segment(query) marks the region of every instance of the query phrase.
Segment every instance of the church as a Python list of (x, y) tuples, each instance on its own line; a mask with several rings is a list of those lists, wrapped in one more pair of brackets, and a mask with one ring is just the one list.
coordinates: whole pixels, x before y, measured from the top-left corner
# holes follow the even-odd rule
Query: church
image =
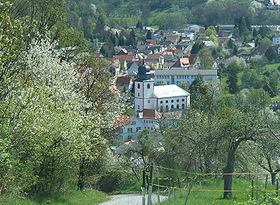
[(176, 85), (163, 85), (155, 86), (154, 81), (151, 77), (150, 69), (144, 62), (143, 65), (139, 67), (137, 77), (135, 81), (135, 97), (134, 101), (135, 111), (135, 117), (121, 116), (116, 120), (117, 124), (122, 124), (120, 131), (120, 139), (124, 141), (130, 140), (137, 136), (143, 129), (149, 129), (153, 131), (159, 129), (158, 119), (162, 118), (162, 114), (177, 111), (181, 111), (185, 109), (190, 106), (190, 95), (188, 92)]
[(135, 81), (135, 98), (134, 102), (136, 116), (141, 117), (141, 113), (145, 110), (155, 110), (161, 113), (170, 112), (178, 110), (183, 110), (190, 105), (190, 95), (188, 92), (176, 85), (161, 85), (155, 86), (154, 79), (151, 78), (149, 67), (145, 63), (139, 67), (137, 78)]

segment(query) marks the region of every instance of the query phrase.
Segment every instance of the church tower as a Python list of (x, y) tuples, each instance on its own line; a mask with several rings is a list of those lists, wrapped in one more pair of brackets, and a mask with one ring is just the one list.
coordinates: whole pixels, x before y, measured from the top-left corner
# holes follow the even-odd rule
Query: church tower
[(138, 117), (139, 112), (140, 114), (145, 109), (155, 109), (155, 104), (156, 102), (154, 94), (154, 81), (151, 77), (149, 72), (150, 70), (148, 66), (143, 61), (143, 65), (141, 65), (138, 69), (137, 79), (135, 81), (135, 104), (134, 102), (135, 108), (135, 112)]

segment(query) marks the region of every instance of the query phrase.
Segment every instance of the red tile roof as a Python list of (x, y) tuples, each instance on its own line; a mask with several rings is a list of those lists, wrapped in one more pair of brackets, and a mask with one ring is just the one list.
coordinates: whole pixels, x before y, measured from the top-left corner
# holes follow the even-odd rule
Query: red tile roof
[(133, 118), (133, 116), (124, 115), (120, 115), (120, 116), (114, 119), (114, 125), (118, 127), (121, 127), (126, 125), (130, 123)]
[(183, 68), (190, 67), (190, 63), (189, 58), (182, 58), (178, 59), (178, 60), (174, 65), (174, 67), (179, 67)]
[(129, 76), (122, 76), (118, 77), (116, 81), (116, 85), (117, 87), (124, 86), (126, 87), (129, 86), (129, 85), (131, 81), (131, 77)]
[(133, 55), (114, 55), (113, 58), (116, 59), (129, 61), (133, 61)]
[(159, 54), (148, 54), (147, 57), (147, 59), (157, 59), (158, 60), (159, 59), (161, 55)]
[(159, 119), (163, 116), (156, 110), (150, 109), (144, 109), (143, 112), (143, 118), (146, 119)]
[(108, 89), (112, 92), (111, 93), (115, 95), (116, 94), (120, 92), (116, 86), (112, 85), (108, 87), (110, 88)]
[(151, 44), (156, 44), (156, 40), (154, 39), (148, 39), (147, 38), (146, 43)]
[(253, 55), (264, 55), (268, 48), (267, 46), (262, 46), (255, 48), (254, 52), (253, 50)]

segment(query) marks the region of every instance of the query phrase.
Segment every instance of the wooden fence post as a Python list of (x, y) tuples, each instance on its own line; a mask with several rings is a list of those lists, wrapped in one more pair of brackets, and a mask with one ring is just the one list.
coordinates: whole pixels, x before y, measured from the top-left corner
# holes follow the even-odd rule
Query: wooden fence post
[(143, 170), (143, 177), (142, 192), (142, 205), (145, 205), (145, 191), (146, 193), (145, 187), (146, 189), (145, 180), (145, 176), (146, 178), (145, 174), (145, 170)]
[(152, 198), (152, 191), (153, 177), (153, 165), (151, 162), (150, 169), (150, 178), (148, 190), (148, 205), (152, 205), (151, 196)]
[(252, 202), (254, 198), (254, 181), (252, 179)]
[(278, 197), (279, 193), (279, 182), (277, 178), (276, 187), (276, 197)]

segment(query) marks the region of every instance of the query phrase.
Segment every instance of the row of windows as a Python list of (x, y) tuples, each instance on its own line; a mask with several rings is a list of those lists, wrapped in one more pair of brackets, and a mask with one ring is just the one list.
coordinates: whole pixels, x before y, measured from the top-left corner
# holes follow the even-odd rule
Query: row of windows
[[(133, 133), (133, 128), (127, 128), (127, 133)], [(136, 132), (138, 132), (142, 130), (141, 127), (136, 127)], [(126, 129), (120, 129), (120, 133), (122, 134), (125, 130)], [(145, 129), (149, 129), (153, 130), (153, 127), (149, 128), (151, 127), (145, 127)]]
[[(168, 103), (170, 101), (166, 100), (165, 103)], [(175, 101), (178, 102), (181, 100), (178, 99)], [(184, 102), (185, 100), (186, 99), (182, 99), (181, 101)], [(171, 103), (175, 102), (173, 101), (175, 100), (171, 100)], [(164, 101), (160, 101), (160, 104), (164, 103), (162, 102)]]
[[(176, 79), (193, 79), (197, 77), (195, 76), (191, 76), (187, 75), (183, 76), (185, 75), (178, 75), (173, 77), (176, 77)], [(170, 76), (164, 75), (163, 75), (154, 76), (158, 79), (170, 79)]]
[(178, 79), (193, 79), (197, 77), (195, 76), (183, 76), (179, 75), (175, 77)]
[(169, 79), (170, 77), (171, 76), (161, 75), (157, 75), (159, 76), (155, 76), (156, 78), (161, 79)]
[[(150, 89), (150, 84), (147, 84), (147, 89)], [(140, 84), (139, 85), (138, 83), (137, 88), (140, 89)]]
[[(160, 112), (165, 112), (163, 111), (168, 112), (169, 112), (169, 107), (167, 104), (164, 111), (164, 107), (162, 106), (160, 106)], [(175, 108), (175, 106), (173, 105), (171, 105), (170, 110), (171, 111), (173, 111)], [(180, 109), (180, 105), (178, 104), (177, 103), (176, 108), (176, 109)], [(181, 109), (185, 109), (185, 105), (183, 104), (182, 103)]]
[(143, 120), (144, 123), (148, 123), (153, 124), (153, 121), (151, 120)]

